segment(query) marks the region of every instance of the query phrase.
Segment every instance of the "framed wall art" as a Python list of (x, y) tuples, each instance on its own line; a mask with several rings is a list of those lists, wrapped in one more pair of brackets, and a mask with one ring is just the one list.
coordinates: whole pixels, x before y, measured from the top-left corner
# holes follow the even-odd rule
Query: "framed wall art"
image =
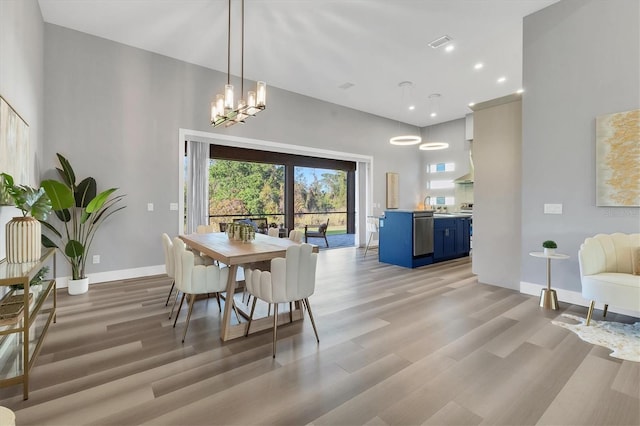
[(4, 98), (0, 97), (0, 172), (9, 173), (17, 184), (32, 185), (30, 162), (29, 126)]
[(608, 114), (596, 117), (596, 206), (608, 206), (627, 207), (640, 206), (640, 144), (640, 109), (630, 111)]
[(393, 209), (397, 209), (399, 202), (399, 197), (398, 193), (399, 189), (399, 178), (398, 173), (390, 172), (386, 172), (386, 208)]

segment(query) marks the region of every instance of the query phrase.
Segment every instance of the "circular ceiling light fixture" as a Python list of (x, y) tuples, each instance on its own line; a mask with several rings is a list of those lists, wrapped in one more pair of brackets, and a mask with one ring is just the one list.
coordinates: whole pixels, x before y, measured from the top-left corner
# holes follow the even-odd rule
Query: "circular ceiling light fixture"
[(421, 144), (419, 147), (420, 150), (427, 150), (425, 151), (432, 150), (440, 150), (445, 149), (449, 147), (449, 144), (445, 142), (428, 142)]
[[(389, 142), (393, 145), (400, 145), (402, 146), (419, 144), (423, 139), (418, 135), (401, 135), (390, 138)], [(409, 98), (409, 106), (408, 110), (413, 110), (412, 106), (413, 104), (410, 100), (410, 94), (406, 92), (412, 89), (413, 83), (409, 81), (403, 81), (398, 84), (402, 91), (401, 108), (402, 110), (406, 104), (407, 106), (407, 101)], [(398, 122), (398, 128), (400, 128), (400, 122)]]
[(402, 146), (419, 144), (422, 140), (423, 139), (419, 136), (413, 135), (405, 135), (401, 136), (398, 136), (390, 138), (390, 143), (394, 145), (400, 145)]

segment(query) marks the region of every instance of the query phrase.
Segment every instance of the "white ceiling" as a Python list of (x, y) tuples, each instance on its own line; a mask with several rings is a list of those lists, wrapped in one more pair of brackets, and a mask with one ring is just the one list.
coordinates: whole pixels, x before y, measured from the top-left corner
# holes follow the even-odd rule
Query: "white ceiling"
[[(486, 101), (515, 92), (522, 85), (522, 18), (559, 0), (245, 0), (245, 78), (266, 81), (268, 85), (421, 127), (462, 117), (469, 112), (468, 103)], [(39, 0), (44, 21), (221, 71), (227, 72), (227, 0)], [(455, 48), (451, 53), (429, 47), (428, 42), (444, 35), (451, 37)], [(238, 38), (232, 33), (232, 74), (240, 75)], [(240, 0), (232, 0), (232, 28), (239, 31)], [(399, 89), (398, 82), (413, 81), (413, 89)], [(442, 94), (437, 105), (429, 101), (429, 94)], [(430, 118), (431, 108), (438, 108), (438, 117)], [(477, 72), (473, 66), (481, 61), (485, 66)], [(416, 107), (412, 112), (406, 107), (412, 101)], [(350, 89), (339, 88), (345, 83), (353, 83)], [(505, 83), (496, 83), (500, 76), (506, 77)]]

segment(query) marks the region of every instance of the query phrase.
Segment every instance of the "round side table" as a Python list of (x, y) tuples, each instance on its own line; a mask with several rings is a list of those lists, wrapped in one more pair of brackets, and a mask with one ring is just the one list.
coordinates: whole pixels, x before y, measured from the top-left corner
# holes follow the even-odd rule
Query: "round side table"
[(567, 260), (570, 256), (561, 253), (547, 254), (543, 252), (530, 252), (529, 254), (534, 257), (546, 258), (547, 262), (547, 288), (541, 290), (539, 306), (548, 309), (558, 310), (559, 308), (556, 291), (551, 288), (551, 260)]

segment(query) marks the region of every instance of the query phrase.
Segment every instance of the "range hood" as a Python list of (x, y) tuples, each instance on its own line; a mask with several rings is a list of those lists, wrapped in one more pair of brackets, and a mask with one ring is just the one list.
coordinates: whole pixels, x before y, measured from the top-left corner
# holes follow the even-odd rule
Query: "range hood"
[(473, 183), (474, 181), (474, 166), (472, 158), (472, 153), (470, 149), (469, 154), (469, 172), (466, 174), (459, 177), (454, 180), (454, 183)]

